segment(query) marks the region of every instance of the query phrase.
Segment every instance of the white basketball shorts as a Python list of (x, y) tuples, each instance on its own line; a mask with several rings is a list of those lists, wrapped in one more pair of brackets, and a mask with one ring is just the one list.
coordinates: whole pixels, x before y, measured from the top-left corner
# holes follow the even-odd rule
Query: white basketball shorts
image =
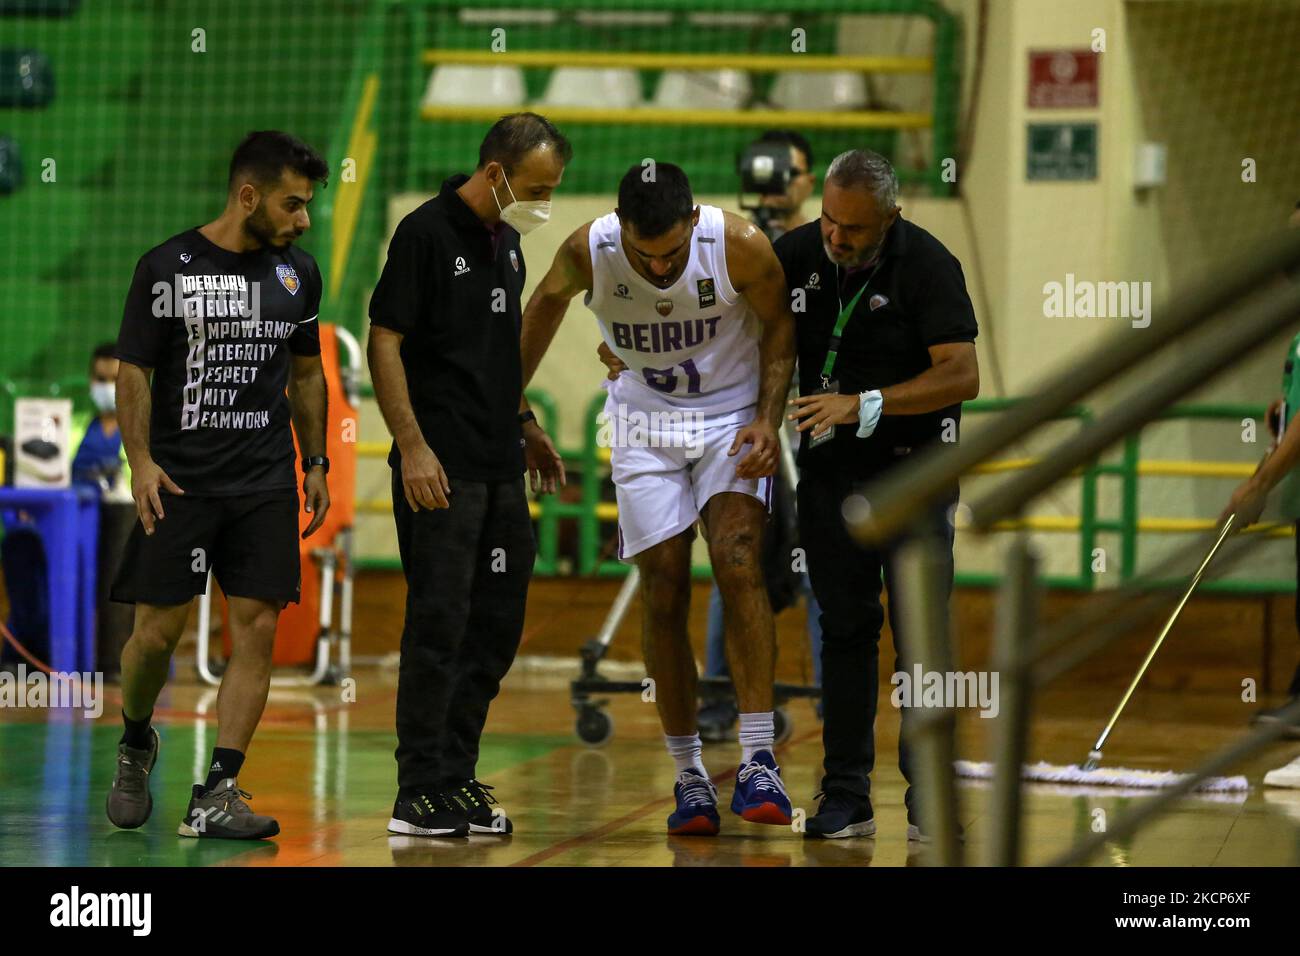
[(611, 449), (611, 463), (619, 514), (619, 559), (626, 561), (641, 552), (690, 528), (698, 519), (710, 497), (723, 492), (737, 492), (754, 497), (771, 510), (771, 478), (745, 479), (736, 477), (736, 468), (752, 447), (745, 444), (733, 458), (727, 455), (737, 432), (754, 419), (755, 407), (721, 415), (690, 413), (641, 412), (615, 403), (611, 396), (605, 404), (606, 423), (600, 438)]

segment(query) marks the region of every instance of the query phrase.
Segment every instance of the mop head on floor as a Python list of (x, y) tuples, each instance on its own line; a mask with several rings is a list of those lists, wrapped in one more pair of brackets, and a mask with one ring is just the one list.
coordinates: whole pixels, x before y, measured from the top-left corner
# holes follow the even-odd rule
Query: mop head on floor
[[(1040, 762), (1023, 766), (1022, 776), (1025, 780), (1053, 783), (1157, 789), (1175, 786), (1189, 775), (1170, 771), (1158, 771), (1124, 768), (1098, 768), (1087, 771), (1078, 765), (1063, 766)], [(1250, 788), (1245, 776), (1207, 778), (1195, 788), (1195, 792), (1220, 792), (1245, 791)], [(977, 779), (991, 779), (994, 766), (988, 762), (955, 761), (955, 770), (959, 776)]]

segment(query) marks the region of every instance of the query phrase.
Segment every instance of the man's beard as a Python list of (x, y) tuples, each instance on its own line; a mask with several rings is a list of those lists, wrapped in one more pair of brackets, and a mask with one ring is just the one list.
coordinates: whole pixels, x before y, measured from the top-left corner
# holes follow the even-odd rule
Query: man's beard
[(824, 250), (829, 260), (841, 267), (848, 269), (857, 268), (875, 259), (879, 254), (885, 242), (883, 238), (873, 246), (865, 249), (858, 253), (854, 254), (847, 260), (840, 258), (831, 245), (823, 240)]
[(296, 236), (288, 238), (281, 242), (274, 226), (260, 205), (244, 222), (244, 232), (263, 247), (277, 247), (290, 244)]

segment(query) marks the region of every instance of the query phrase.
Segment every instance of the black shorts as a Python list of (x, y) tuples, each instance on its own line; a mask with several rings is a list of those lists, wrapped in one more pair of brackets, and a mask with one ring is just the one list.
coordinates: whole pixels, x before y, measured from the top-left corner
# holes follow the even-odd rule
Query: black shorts
[(110, 594), (112, 601), (166, 606), (182, 604), (205, 592), (207, 571), (210, 567), (226, 595), (264, 600), (281, 605), (300, 601), (299, 498), (296, 489), (231, 496), (207, 497), (159, 493), (166, 518), (155, 522), (154, 535), (146, 535), (138, 518), (133, 526)]

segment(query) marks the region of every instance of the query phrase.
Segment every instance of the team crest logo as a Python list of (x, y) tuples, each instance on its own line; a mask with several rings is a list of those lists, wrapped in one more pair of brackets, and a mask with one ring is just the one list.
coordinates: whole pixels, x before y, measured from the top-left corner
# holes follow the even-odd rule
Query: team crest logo
[(183, 263), (190, 263), (192, 256), (188, 253), (182, 253), (179, 257)]
[(672, 300), (665, 298), (657, 301), (655, 307), (657, 312), (662, 316), (667, 317), (672, 311), (674, 306)]
[(296, 295), (300, 286), (300, 282), (295, 270), (291, 265), (284, 264), (276, 265), (276, 274), (278, 279), (284, 288), (292, 295)]
[(519, 272), (519, 262), (517, 254), (515, 250), (511, 249), (509, 252), (509, 257), (512, 265), (515, 271)]
[(713, 277), (697, 280), (697, 287), (699, 298), (699, 308), (705, 308), (715, 305), (716, 300)]
[(889, 299), (885, 296), (880, 294), (873, 294), (869, 300), (869, 307), (870, 311), (875, 311), (889, 303)]

